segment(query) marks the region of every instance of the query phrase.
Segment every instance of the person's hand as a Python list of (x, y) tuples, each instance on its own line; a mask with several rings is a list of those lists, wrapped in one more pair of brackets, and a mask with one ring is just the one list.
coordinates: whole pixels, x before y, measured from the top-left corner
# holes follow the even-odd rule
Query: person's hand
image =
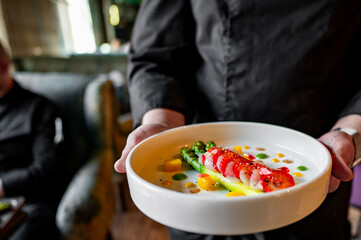
[(343, 132), (339, 131), (332, 131), (325, 134), (318, 139), (322, 144), (324, 144), (329, 151), (331, 155), (332, 159), (332, 175), (330, 179), (328, 190), (329, 193), (335, 191), (338, 187), (341, 181), (350, 181), (353, 177), (353, 173), (350, 167), (352, 163), (354, 158), (355, 148), (353, 142), (353, 140), (351, 136)]
[(185, 118), (183, 114), (179, 112), (168, 109), (160, 108), (149, 110), (145, 115), (142, 120), (142, 125), (137, 128), (131, 133), (129, 135), (127, 139), (126, 145), (123, 150), (122, 154), (119, 160), (117, 160), (114, 166), (115, 170), (120, 173), (124, 173), (126, 171), (125, 166), (125, 162), (127, 157), (132, 149), (139, 143), (149, 137), (156, 134), (185, 124)]
[(158, 123), (155, 123), (151, 124), (144, 124), (135, 129), (132, 133), (130, 133), (127, 139), (126, 145), (123, 150), (122, 153), (121, 158), (117, 161), (116, 162), (114, 166), (116, 171), (120, 173), (124, 173), (125, 171), (125, 162), (127, 157), (132, 149), (139, 143), (149, 137), (156, 134), (166, 130), (170, 129), (169, 127), (163, 124)]

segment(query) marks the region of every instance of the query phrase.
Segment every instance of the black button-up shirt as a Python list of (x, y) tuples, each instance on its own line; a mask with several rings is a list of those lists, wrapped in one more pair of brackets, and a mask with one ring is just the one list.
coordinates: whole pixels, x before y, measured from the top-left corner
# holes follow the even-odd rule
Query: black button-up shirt
[[(270, 123), (289, 127), (317, 137), (329, 130), (338, 118), (350, 114), (361, 114), (361, 76), (360, 72), (361, 40), (361, 0), (308, 0), (296, 1), (274, 0), (270, 1), (258, 0), (166, 0), (146, 0), (139, 11), (133, 32), (129, 57), (128, 79), (132, 111), (135, 125), (139, 125), (145, 112), (154, 108), (169, 108), (184, 113), (188, 123), (197, 122), (235, 120), (252, 121)], [(284, 228), (266, 233), (258, 239), (347, 239), (349, 232), (347, 221), (347, 212), (350, 184), (346, 183), (335, 192), (328, 195), (325, 202), (310, 216), (296, 223)]]
[(319, 0), (287, 1), (282, 0), (262, 1), (222, 0), (162, 1), (145, 1), (139, 12), (132, 36), (128, 77), (130, 87), (132, 111), (136, 125), (140, 123), (142, 115), (148, 110), (157, 107), (166, 107), (186, 113), (188, 123), (225, 120), (240, 120), (272, 123), (296, 129), (316, 137), (327, 131), (340, 116), (351, 113), (361, 114), (361, 86), (359, 66), (361, 51), (360, 44), (361, 40), (359, 26), (361, 18), (361, 1)]
[(62, 140), (61, 136), (61, 119), (56, 106), (44, 98), (22, 88), (16, 83), (9, 93), (0, 99), (0, 175), (6, 196), (25, 196), (27, 201), (38, 200), (44, 200), (55, 197), (57, 192), (62, 192), (58, 187), (60, 182), (65, 182), (63, 167), (65, 160), (61, 157), (59, 140)]

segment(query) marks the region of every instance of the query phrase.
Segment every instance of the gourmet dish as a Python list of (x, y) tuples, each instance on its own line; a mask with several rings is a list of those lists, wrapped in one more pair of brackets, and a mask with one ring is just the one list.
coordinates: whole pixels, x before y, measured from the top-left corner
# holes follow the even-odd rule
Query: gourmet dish
[[(251, 147), (247, 145), (225, 146), (218, 146), (212, 141), (205, 142), (199, 140), (189, 147), (187, 146), (181, 147), (179, 155), (175, 155), (175, 157), (163, 160), (162, 165), (157, 167), (165, 173), (158, 178), (154, 182), (163, 187), (183, 192), (196, 193), (203, 191), (217, 191), (228, 197), (261, 194), (291, 187), (302, 181), (305, 172), (309, 170), (308, 167), (301, 165), (295, 159), (280, 152), (268, 151), (263, 147)], [(288, 168), (292, 167), (292, 172)]]
[(315, 210), (325, 200), (331, 169), (331, 157), (327, 149), (316, 139), (291, 129), (267, 124), (247, 122), (219, 122), (190, 125), (166, 131), (148, 138), (135, 147), (128, 156), (126, 164), (129, 187), (133, 202), (147, 216), (164, 225), (185, 231), (205, 234), (228, 235), (237, 235), (265, 231), (285, 226), (300, 220)]

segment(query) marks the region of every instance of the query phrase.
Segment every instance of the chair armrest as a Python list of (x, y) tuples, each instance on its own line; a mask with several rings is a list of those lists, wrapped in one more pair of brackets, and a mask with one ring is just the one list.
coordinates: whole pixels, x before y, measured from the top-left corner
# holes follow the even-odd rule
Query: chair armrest
[(93, 240), (105, 239), (110, 227), (115, 209), (115, 202), (114, 189), (112, 184), (113, 162), (113, 154), (112, 150), (104, 150), (94, 155), (76, 174), (69, 185), (59, 205), (57, 212), (56, 220), (62, 239), (95, 239)]

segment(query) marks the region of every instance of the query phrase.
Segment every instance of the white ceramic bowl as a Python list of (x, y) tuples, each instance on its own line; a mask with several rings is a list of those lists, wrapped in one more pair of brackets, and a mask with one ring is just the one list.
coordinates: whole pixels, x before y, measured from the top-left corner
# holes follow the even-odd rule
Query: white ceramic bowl
[[(287, 128), (266, 124), (246, 122), (218, 122), (216, 123), (197, 124), (173, 129), (150, 137), (136, 146), (129, 155), (126, 163), (127, 177), (133, 202), (147, 216), (160, 223), (170, 227), (190, 232), (206, 234), (225, 235), (247, 234), (275, 229), (291, 224), (305, 217), (315, 210), (322, 203), (326, 196), (329, 178), (331, 173), (331, 156), (325, 147), (315, 139), (302, 133)], [(193, 194), (170, 190), (155, 184), (150, 176), (159, 174), (159, 167), (155, 167), (166, 158), (176, 155), (181, 147), (186, 145), (190, 146), (197, 140), (207, 141), (212, 140), (218, 145), (232, 145), (252, 143), (286, 153), (310, 168), (312, 174), (295, 186), (290, 188), (254, 196), (229, 197), (213, 192), (206, 192), (206, 194)]]

